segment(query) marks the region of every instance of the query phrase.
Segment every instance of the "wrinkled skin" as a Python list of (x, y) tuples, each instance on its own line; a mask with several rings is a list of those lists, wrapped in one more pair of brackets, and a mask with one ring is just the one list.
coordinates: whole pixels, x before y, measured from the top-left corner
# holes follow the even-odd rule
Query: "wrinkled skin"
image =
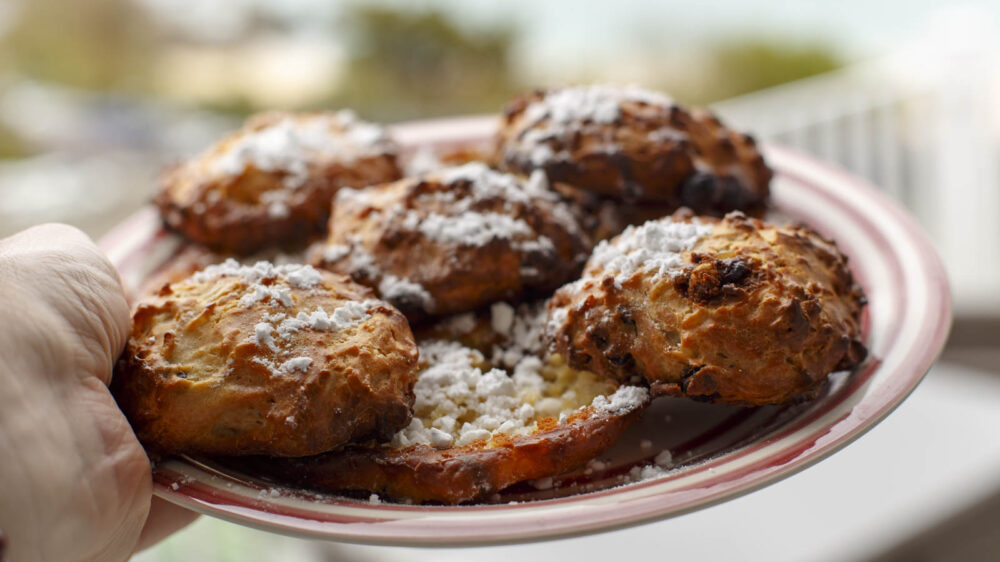
[(61, 225), (43, 225), (0, 241), (0, 448), (0, 525), (7, 537), (7, 558), (19, 561), (52, 560), (126, 560), (135, 550), (148, 546), (191, 521), (194, 514), (153, 498), (150, 462), (107, 389), (114, 362), (124, 345), (129, 329), (129, 310), (116, 271), (91, 241), (76, 229)]

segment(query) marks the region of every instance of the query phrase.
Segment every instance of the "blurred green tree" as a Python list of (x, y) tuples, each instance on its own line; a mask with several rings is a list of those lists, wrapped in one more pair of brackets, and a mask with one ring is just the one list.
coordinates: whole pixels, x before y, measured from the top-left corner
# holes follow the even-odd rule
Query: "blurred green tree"
[(146, 90), (149, 86), (149, 61), (155, 45), (157, 30), (144, 11), (131, 0), (24, 0), (18, 4), (13, 25), (0, 40), (2, 70), (38, 80), (92, 90)]
[(515, 90), (508, 63), (510, 48), (515, 38), (512, 26), (500, 24), (474, 33), (464, 32), (443, 14), (436, 11), (408, 12), (382, 7), (356, 5), (348, 8), (343, 23), (350, 50), (341, 88), (333, 101), (338, 105), (353, 107), (366, 117), (386, 121), (434, 115), (497, 111)]
[(715, 101), (759, 90), (838, 69), (843, 63), (833, 50), (821, 44), (805, 44), (785, 43), (766, 38), (747, 38), (719, 44), (712, 49), (713, 78), (699, 97), (705, 102)]
[(5, 159), (23, 157), (31, 154), (31, 150), (21, 138), (4, 125), (0, 124), (0, 160)]

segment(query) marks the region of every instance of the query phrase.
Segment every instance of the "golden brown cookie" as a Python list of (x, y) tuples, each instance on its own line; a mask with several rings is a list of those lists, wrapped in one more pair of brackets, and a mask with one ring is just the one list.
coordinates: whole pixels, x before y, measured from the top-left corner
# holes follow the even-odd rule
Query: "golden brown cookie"
[(622, 235), (595, 248), (581, 279), (558, 290), (550, 301), (548, 333), (571, 367), (590, 370), (619, 381), (648, 381), (654, 395), (687, 396), (704, 400), (751, 404), (780, 403), (818, 388), (831, 371), (854, 368), (866, 355), (859, 322), (865, 299), (836, 245), (805, 226), (773, 226), (734, 212), (722, 220), (680, 214), (627, 229)]
[(674, 209), (685, 206), (704, 214), (722, 213), (732, 210), (749, 210), (761, 205), (767, 198), (772, 174), (751, 137), (726, 128), (706, 109), (687, 110), (663, 94), (632, 87), (581, 86), (545, 91), (536, 91), (516, 98), (506, 107), (497, 143), (497, 160), (501, 168), (520, 173), (543, 169), (551, 181), (568, 183), (580, 188), (630, 201), (653, 201), (668, 204)]
[(516, 300), (549, 292), (577, 275), (592, 245), (567, 203), (548, 189), (541, 174), (527, 180), (489, 170), (484, 164), (474, 163), (422, 176), (358, 190), (341, 190), (335, 201), (325, 250), (314, 261), (324, 268), (351, 275), (356, 281), (377, 288), (380, 296), (400, 308), (411, 320), (472, 310), (499, 300)]
[(676, 205), (660, 202), (628, 202), (618, 198), (605, 196), (563, 183), (553, 183), (552, 188), (565, 198), (573, 203), (572, 207), (576, 212), (582, 226), (589, 234), (594, 244), (620, 234), (629, 225), (639, 225), (648, 221), (669, 216), (677, 210)]
[[(151, 271), (143, 271), (144, 279), (124, 279), (126, 285), (135, 285), (135, 296), (141, 298), (154, 295), (166, 284), (180, 282), (206, 267), (223, 263), (228, 259), (236, 259), (240, 264), (251, 266), (260, 261), (266, 261), (276, 265), (292, 265), (306, 263), (307, 249), (288, 251), (273, 247), (248, 255), (236, 255), (216, 252), (197, 244), (186, 244), (181, 246), (157, 267)], [(137, 298), (130, 298), (130, 302), (135, 302)]]
[(245, 267), (232, 260), (211, 266), (182, 281), (169, 284), (136, 307), (130, 339), (113, 375), (112, 392), (142, 442), (150, 448), (170, 453), (293, 456), (314, 455), (363, 438), (388, 438), (409, 422), (418, 353), (409, 326), (399, 312), (347, 278), (301, 265), (274, 266), (266, 261)]
[(484, 499), (517, 482), (554, 476), (582, 465), (608, 448), (649, 403), (646, 388), (619, 385), (589, 373), (568, 369), (557, 356), (545, 362), (535, 356), (524, 356), (510, 374), (499, 369), (490, 369), (483, 355), (458, 343), (435, 340), (420, 344), (422, 369), (415, 387), (414, 419), (387, 444), (352, 445), (324, 455), (300, 459), (252, 459), (249, 466), (256, 472), (308, 487), (332, 491), (364, 491), (396, 500), (453, 504)]
[(419, 176), (475, 162), (485, 162), (492, 157), (492, 146), (480, 147), (461, 143), (449, 146), (419, 146), (401, 156), (402, 167), (406, 176)]
[(167, 225), (193, 240), (219, 251), (247, 254), (271, 245), (300, 243), (312, 234), (321, 233), (329, 215), (330, 200), (341, 186), (359, 187), (398, 179), (401, 175), (396, 159), (396, 147), (378, 126), (358, 120), (350, 111), (294, 114), (279, 112), (267, 113), (251, 117), (242, 129), (220, 141), (199, 156), (165, 174), (155, 200)]

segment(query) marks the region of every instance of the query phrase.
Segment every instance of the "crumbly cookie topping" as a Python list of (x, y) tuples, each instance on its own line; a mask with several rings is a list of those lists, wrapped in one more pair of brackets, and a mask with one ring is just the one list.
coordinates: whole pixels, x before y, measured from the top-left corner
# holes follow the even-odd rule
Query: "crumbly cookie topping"
[[(660, 93), (632, 86), (622, 88), (604, 85), (566, 87), (550, 92), (531, 103), (524, 110), (524, 133), (520, 140), (528, 150), (527, 159), (533, 167), (541, 167), (554, 160), (566, 159), (570, 154), (565, 150), (556, 151), (549, 141), (556, 139), (564, 142), (580, 132), (582, 127), (589, 125), (613, 125), (622, 118), (622, 102), (636, 102), (669, 109), (674, 103), (672, 99)], [(674, 139), (679, 133), (683, 139), (686, 135), (670, 129), (661, 129), (650, 132), (650, 141), (660, 140), (655, 135), (669, 135)], [(619, 145), (605, 138), (606, 150), (620, 149)]]
[[(525, 109), (525, 119), (530, 126), (547, 119), (550, 129), (557, 129), (585, 121), (603, 124), (613, 124), (621, 117), (621, 103), (626, 100), (667, 107), (673, 104), (673, 100), (664, 94), (632, 86), (622, 88), (603, 85), (589, 85), (564, 88), (547, 94), (540, 100), (533, 103)], [(565, 131), (550, 130), (549, 133), (561, 133)]]
[(681, 267), (683, 254), (693, 248), (696, 243), (713, 230), (714, 225), (704, 223), (695, 218), (685, 221), (675, 220), (668, 218), (650, 221), (640, 226), (630, 226), (618, 237), (609, 241), (602, 241), (595, 249), (588, 263), (588, 269), (599, 267), (606, 273), (615, 275), (618, 280), (629, 276), (639, 270), (650, 271), (657, 276), (671, 276)]

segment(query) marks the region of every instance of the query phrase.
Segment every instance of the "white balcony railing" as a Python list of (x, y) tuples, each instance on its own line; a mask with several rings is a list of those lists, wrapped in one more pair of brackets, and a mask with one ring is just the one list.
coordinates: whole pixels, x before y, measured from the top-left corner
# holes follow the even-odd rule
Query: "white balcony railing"
[(958, 316), (1000, 316), (1000, 52), (966, 45), (957, 49), (913, 49), (901, 54), (725, 101), (714, 106), (719, 115), (736, 126), (753, 132), (761, 139), (784, 144), (837, 164), (871, 181), (908, 208), (927, 229), (948, 268)]

